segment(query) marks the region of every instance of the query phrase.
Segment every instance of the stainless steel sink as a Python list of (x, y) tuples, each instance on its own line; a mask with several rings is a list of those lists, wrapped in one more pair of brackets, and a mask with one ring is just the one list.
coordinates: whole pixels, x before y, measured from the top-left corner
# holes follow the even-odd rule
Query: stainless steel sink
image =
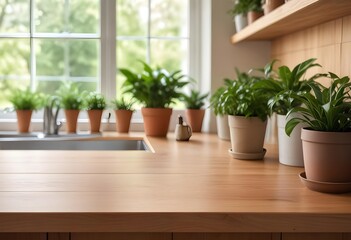
[(5, 134), (0, 134), (0, 149), (3, 150), (96, 150), (107, 150), (116, 151), (129, 150), (146, 151), (150, 151), (150, 149), (143, 139), (129, 139), (131, 140), (110, 138), (106, 139), (101, 138), (100, 135), (81, 134), (55, 135), (51, 135), (47, 136), (35, 134), (7, 134), (3, 133)]

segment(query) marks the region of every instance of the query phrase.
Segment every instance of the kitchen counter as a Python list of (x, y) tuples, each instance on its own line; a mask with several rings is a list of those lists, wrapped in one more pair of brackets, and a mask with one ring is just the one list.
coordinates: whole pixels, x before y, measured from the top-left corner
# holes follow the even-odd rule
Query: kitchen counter
[[(130, 151), (0, 151), (0, 232), (351, 232), (351, 194), (331, 195), (311, 191), (301, 184), (298, 175), (304, 169), (285, 166), (278, 163), (276, 146), (266, 145), (267, 153), (263, 161), (246, 161), (233, 159), (228, 153), (230, 142), (218, 139), (216, 135), (206, 134), (195, 134), (189, 142), (176, 142), (173, 134), (169, 134), (167, 139), (147, 137), (147, 141), (155, 152)], [(138, 134), (122, 135), (106, 132), (105, 137), (136, 138)]]

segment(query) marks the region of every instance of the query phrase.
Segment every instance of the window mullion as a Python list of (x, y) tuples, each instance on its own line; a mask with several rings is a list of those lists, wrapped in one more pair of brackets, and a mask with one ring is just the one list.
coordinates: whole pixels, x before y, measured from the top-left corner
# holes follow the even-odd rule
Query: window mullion
[(101, 18), (100, 22), (101, 40), (100, 49), (101, 47), (100, 75), (100, 83), (99, 90), (109, 99), (115, 98), (116, 94), (116, 0), (101, 0), (100, 13)]
[(148, 18), (147, 35), (147, 63), (150, 64), (151, 62), (151, 15), (152, 13), (151, 4), (152, 6), (151, 1), (153, 0), (148, 0)]
[(34, 18), (34, 14), (35, 0), (30, 0), (30, 43), (30, 86), (32, 90), (36, 89), (37, 86), (36, 81), (36, 65), (35, 48), (35, 44), (33, 36), (33, 34), (35, 30)]

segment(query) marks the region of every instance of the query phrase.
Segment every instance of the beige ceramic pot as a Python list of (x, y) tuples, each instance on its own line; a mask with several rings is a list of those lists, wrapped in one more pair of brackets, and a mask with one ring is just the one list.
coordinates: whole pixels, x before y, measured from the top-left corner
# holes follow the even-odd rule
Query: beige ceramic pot
[(65, 109), (64, 112), (65, 112), (66, 122), (66, 132), (69, 133), (76, 133), (77, 131), (77, 122), (80, 110), (73, 110)]
[(23, 133), (28, 133), (31, 121), (32, 112), (34, 111), (30, 110), (16, 110), (17, 119), (18, 127), (18, 132)]
[(101, 119), (103, 111), (104, 110), (87, 110), (88, 114), (90, 126), (90, 132), (92, 133), (96, 133), (100, 132)]
[(122, 133), (128, 133), (129, 131), (131, 119), (133, 112), (134, 111), (128, 110), (115, 110), (116, 122), (116, 128), (117, 132)]
[(201, 132), (203, 120), (204, 119), (205, 111), (204, 109), (187, 109), (185, 112), (188, 125), (192, 128), (192, 132)]
[(169, 127), (170, 118), (172, 114), (172, 109), (170, 108), (142, 108), (141, 110), (144, 122), (144, 130), (146, 135), (149, 136), (162, 137), (166, 137)]
[(324, 132), (302, 129), (301, 136), (303, 147), (303, 153), (306, 176), (308, 180), (331, 183), (351, 183), (351, 157), (350, 153), (351, 145), (351, 132)]
[(267, 121), (263, 121), (257, 117), (248, 117), (248, 118), (241, 116), (235, 116), (229, 115), (228, 118), (230, 129), (230, 134), (232, 150), (233, 153), (244, 154), (254, 154), (263, 152), (263, 148), (265, 136)]

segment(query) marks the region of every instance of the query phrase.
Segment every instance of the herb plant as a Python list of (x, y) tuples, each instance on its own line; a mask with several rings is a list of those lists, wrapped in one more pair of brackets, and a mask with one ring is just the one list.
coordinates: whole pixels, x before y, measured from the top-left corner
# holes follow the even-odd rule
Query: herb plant
[(315, 63), (316, 59), (312, 58), (301, 63), (294, 67), (292, 71), (286, 66), (280, 66), (276, 72), (273, 71), (273, 66), (276, 60), (272, 61), (271, 63), (266, 65), (264, 69), (260, 70), (265, 73), (266, 78), (258, 82), (255, 86), (255, 88), (263, 93), (269, 93), (273, 96), (269, 99), (268, 104), (271, 112), (275, 112), (282, 115), (286, 115), (291, 109), (302, 104), (302, 103), (299, 99), (294, 97), (296, 95), (302, 95), (311, 90), (310, 84), (316, 79), (322, 76), (325, 76), (325, 74), (316, 74), (309, 78), (305, 80), (305, 75), (307, 70), (313, 67), (320, 66), (319, 64)]
[(251, 117), (259, 117), (262, 121), (266, 120), (269, 113), (267, 102), (270, 96), (259, 91), (255, 88), (255, 84), (259, 81), (258, 77), (251, 76), (245, 73), (241, 73), (237, 72), (238, 77), (237, 80), (233, 81), (231, 85), (222, 93), (219, 100), (221, 103), (222, 110), (221, 110), (224, 114), (240, 116)]
[(249, 11), (259, 12), (263, 12), (262, 4), (261, 0), (248, 0), (249, 4), (249, 8), (248, 6)]
[(106, 107), (106, 102), (105, 98), (102, 94), (94, 92), (90, 92), (86, 98), (86, 106), (87, 110), (104, 110)]
[(8, 99), (12, 104), (16, 111), (17, 110), (37, 110), (42, 107), (43, 107), (44, 101), (43, 96), (40, 94), (36, 92), (31, 91), (29, 87), (25, 89), (13, 89)]
[(195, 90), (191, 90), (190, 94), (189, 95), (185, 95), (185, 94), (180, 98), (185, 102), (186, 108), (191, 109), (200, 109), (204, 106), (205, 102), (204, 102), (207, 97), (208, 97), (208, 93), (204, 94), (201, 94), (199, 91)]
[(170, 73), (164, 69), (157, 67), (156, 69), (152, 69), (148, 64), (142, 62), (143, 66), (143, 71), (140, 73), (133, 72), (130, 70), (123, 68), (118, 70), (125, 76), (126, 79), (123, 85), (125, 91), (123, 92), (132, 94), (133, 97), (147, 108), (167, 108), (170, 104), (174, 103), (174, 100), (179, 99), (182, 95), (180, 91), (181, 88), (188, 84), (188, 81), (184, 80), (185, 76), (181, 74), (180, 70)]
[(340, 78), (332, 72), (327, 76), (333, 80), (329, 88), (325, 87), (320, 84), (310, 84), (313, 93), (308, 92), (301, 96), (295, 94), (295, 98), (304, 104), (302, 106), (298, 106), (289, 111), (288, 115), (297, 111), (301, 116), (292, 118), (291, 120), (287, 122), (285, 130), (289, 136), (298, 123), (304, 123), (309, 128), (316, 131), (337, 132), (342, 132), (351, 131), (351, 102), (350, 89), (351, 85), (349, 77)]
[(110, 103), (112, 103), (112, 107), (116, 110), (127, 110), (134, 111), (133, 107), (134, 103), (135, 102), (124, 100), (126, 99), (122, 97), (121, 99), (115, 99)]
[(77, 84), (73, 82), (64, 82), (60, 87), (57, 92), (57, 94), (59, 98), (61, 107), (64, 109), (69, 110), (81, 110), (83, 107), (84, 102), (83, 99), (82, 93), (80, 92)]
[(224, 80), (224, 86), (221, 87), (216, 90), (212, 95), (210, 99), (210, 106), (213, 110), (215, 115), (224, 115), (222, 104), (221, 100), (220, 102), (221, 96), (226, 89), (228, 87), (233, 84), (233, 80), (227, 78), (225, 79)]
[(234, 3), (233, 8), (229, 10), (229, 14), (233, 16), (239, 15), (242, 14), (247, 14), (248, 10), (249, 11), (252, 0), (236, 0)]

